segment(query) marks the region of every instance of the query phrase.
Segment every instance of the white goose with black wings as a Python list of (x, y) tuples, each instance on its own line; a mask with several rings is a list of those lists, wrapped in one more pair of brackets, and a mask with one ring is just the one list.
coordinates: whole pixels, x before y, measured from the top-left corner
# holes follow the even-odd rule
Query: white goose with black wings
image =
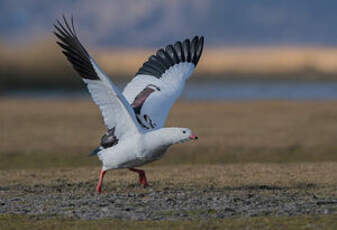
[(63, 23), (57, 20), (54, 33), (59, 40), (57, 44), (63, 49), (63, 53), (86, 84), (94, 102), (98, 105), (102, 113), (107, 129), (106, 133), (102, 138), (100, 144), (91, 155), (97, 154), (103, 164), (97, 188), (97, 192), (102, 192), (101, 188), (104, 174), (107, 170), (115, 168), (127, 168), (139, 174), (139, 183), (145, 186), (147, 185), (146, 176), (143, 170), (133, 168), (161, 158), (171, 145), (198, 138), (188, 128), (163, 128), (170, 108), (183, 91), (186, 79), (190, 76), (197, 64), (202, 53), (204, 38), (196, 36), (191, 40), (187, 39), (182, 42), (177, 42), (173, 45), (168, 45), (164, 49), (160, 49), (145, 62), (131, 82), (127, 85), (122, 93), (102, 71), (80, 42), (74, 27), (73, 17), (70, 24), (63, 16)]

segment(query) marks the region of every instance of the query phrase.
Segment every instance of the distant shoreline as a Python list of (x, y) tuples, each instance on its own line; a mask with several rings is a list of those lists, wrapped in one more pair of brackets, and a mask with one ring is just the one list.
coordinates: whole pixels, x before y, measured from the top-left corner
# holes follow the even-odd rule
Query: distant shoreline
[[(180, 99), (182, 101), (235, 101), (274, 100), (303, 101), (324, 101), (337, 100), (337, 81), (333, 81), (283, 80), (240, 80), (236, 79), (232, 80), (198, 80), (196, 77), (196, 80), (191, 79), (185, 87)], [(42, 87), (38, 88), (5, 89), (0, 94), (1, 98), (14, 99), (19, 99), (28, 98), (35, 99), (60, 100), (65, 99), (69, 100), (78, 99), (89, 99), (89, 94), (84, 87), (84, 83), (79, 83), (77, 87), (51, 88), (46, 88)], [(115, 81), (118, 88), (123, 89), (128, 81)]]
[[(251, 82), (256, 82), (275, 83), (279, 82), (300, 83), (310, 83), (308, 82), (316, 83), (337, 83), (337, 75), (332, 74), (312, 73), (306, 73), (291, 73), (270, 75), (268, 74), (235, 74), (231, 73), (215, 74), (202, 74), (194, 73), (188, 81), (198, 84), (203, 83), (213, 83), (217, 82), (222, 83), (240, 82), (244, 84)], [(54, 75), (48, 77), (42, 76), (16, 75), (0, 76), (0, 96), (3, 91), (21, 90), (42, 90), (40, 89), (49, 90), (73, 90), (77, 91), (86, 88), (84, 84), (75, 72), (66, 75), (64, 74), (58, 76)], [(109, 77), (117, 84), (125, 84), (131, 80), (135, 75), (123, 76), (120, 75), (116, 76), (108, 73)]]

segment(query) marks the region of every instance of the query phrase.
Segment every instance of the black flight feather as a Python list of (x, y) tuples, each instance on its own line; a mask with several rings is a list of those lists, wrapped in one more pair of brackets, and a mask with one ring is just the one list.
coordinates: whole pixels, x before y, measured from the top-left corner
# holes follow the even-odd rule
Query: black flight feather
[(81, 77), (86, 79), (97, 80), (99, 79), (90, 60), (90, 56), (80, 42), (78, 38), (75, 30), (73, 21), (73, 17), (71, 17), (71, 26), (68, 22), (64, 15), (63, 18), (63, 23), (56, 19), (57, 24), (53, 24), (55, 29), (54, 33), (59, 40), (57, 43), (63, 50), (63, 54), (67, 57), (68, 60)]
[(197, 65), (203, 50), (204, 38), (203, 36), (195, 36), (192, 40), (186, 39), (182, 42), (178, 41), (173, 45), (171, 44), (165, 47), (165, 49), (159, 49), (156, 53), (156, 55), (152, 55), (143, 65), (138, 71), (135, 75), (143, 74), (147, 75), (151, 75), (157, 78), (161, 78), (161, 77), (165, 72), (167, 70), (171, 67), (177, 64), (184, 62), (188, 62), (192, 63), (196, 66)]

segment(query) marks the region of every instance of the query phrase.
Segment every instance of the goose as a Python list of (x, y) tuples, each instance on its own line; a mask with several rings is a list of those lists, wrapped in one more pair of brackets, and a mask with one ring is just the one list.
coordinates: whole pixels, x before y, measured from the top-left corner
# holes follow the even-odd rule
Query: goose
[(62, 48), (62, 52), (85, 83), (93, 100), (97, 104), (101, 111), (107, 131), (101, 139), (101, 144), (90, 154), (98, 156), (102, 164), (96, 189), (97, 193), (102, 193), (103, 178), (107, 170), (126, 168), (138, 174), (139, 178), (139, 184), (144, 187), (148, 186), (145, 170), (135, 168), (162, 158), (170, 147), (175, 144), (199, 139), (189, 128), (164, 127), (167, 116), (172, 106), (182, 93), (185, 83), (197, 65), (202, 53), (204, 41), (204, 36), (196, 36), (192, 39), (176, 42), (160, 49), (143, 64), (133, 78), (126, 86), (122, 93), (118, 88), (96, 63), (79, 40), (75, 30), (73, 16), (70, 21), (63, 14), (63, 21), (56, 19), (53, 32), (57, 38), (57, 44)]

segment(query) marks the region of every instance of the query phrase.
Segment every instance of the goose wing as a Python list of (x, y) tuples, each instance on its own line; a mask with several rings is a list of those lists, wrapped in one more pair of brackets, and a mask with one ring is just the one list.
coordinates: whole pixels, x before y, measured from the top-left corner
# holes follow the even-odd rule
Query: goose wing
[(127, 100), (116, 86), (112, 82), (108, 76), (106, 76), (80, 42), (74, 29), (73, 18), (71, 18), (71, 23), (70, 25), (63, 15), (63, 24), (58, 19), (56, 24), (54, 24), (55, 31), (54, 32), (58, 39), (57, 44), (63, 49), (63, 53), (86, 84), (94, 102), (98, 105), (102, 113), (106, 125), (109, 130), (115, 128), (115, 134), (119, 139), (126, 134), (138, 132), (142, 132), (143, 130), (138, 123), (134, 112)]
[(175, 44), (171, 44), (163, 48), (158, 50), (155, 55), (150, 56), (149, 58), (138, 71), (132, 81), (124, 89), (123, 94), (131, 105), (136, 115), (136, 119), (143, 128), (149, 130), (163, 127), (165, 123), (168, 113), (174, 103), (181, 94), (184, 88), (185, 83), (197, 65), (201, 56), (203, 48), (204, 40), (203, 36), (196, 36), (192, 39), (186, 39), (182, 42), (178, 40)]

